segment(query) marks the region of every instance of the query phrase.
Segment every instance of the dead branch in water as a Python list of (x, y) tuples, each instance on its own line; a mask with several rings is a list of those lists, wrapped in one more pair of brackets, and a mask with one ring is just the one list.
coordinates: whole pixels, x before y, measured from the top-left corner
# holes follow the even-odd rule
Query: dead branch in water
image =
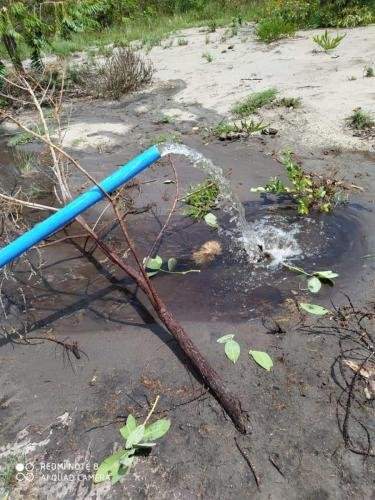
[[(66, 152), (63, 146), (52, 141), (49, 126), (46, 121), (43, 109), (32, 87), (24, 76), (20, 76), (19, 84), (30, 96), (42, 124), (43, 132), (37, 132), (7, 111), (1, 115), (48, 146), (52, 160), (51, 168), (59, 193), (55, 191), (57, 200), (61, 199), (64, 203), (71, 199), (71, 195), (67, 178), (66, 164), (72, 165), (101, 190), (112, 208), (128, 249), (135, 262), (135, 266), (129, 264), (117, 250), (113, 250), (88, 223), (82, 216), (77, 217), (77, 221), (106, 256), (113, 263), (134, 281), (147, 297), (159, 318), (175, 339), (198, 375), (231, 419), (238, 430), (244, 434), (248, 431), (246, 414), (242, 411), (239, 399), (228, 392), (222, 379), (202, 354), (181, 325), (169, 310), (165, 304), (148, 276), (142, 261), (131, 240), (125, 223), (124, 216), (121, 212), (117, 196), (106, 193), (98, 183), (73, 157)], [(52, 97), (47, 98), (53, 110), (58, 128), (58, 137), (61, 138), (60, 120), (62, 92), (57, 101), (53, 101)], [(178, 198), (178, 180), (176, 186), (176, 197), (166, 222), (161, 230), (151, 251), (155, 248), (167, 226), (174, 211)]]

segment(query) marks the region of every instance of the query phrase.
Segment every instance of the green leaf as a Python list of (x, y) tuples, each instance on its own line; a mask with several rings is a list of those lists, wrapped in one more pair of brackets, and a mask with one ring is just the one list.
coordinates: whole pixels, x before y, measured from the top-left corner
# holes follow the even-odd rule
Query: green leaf
[(119, 429), (122, 436), (125, 440), (129, 437), (130, 433), (134, 431), (137, 427), (137, 423), (135, 418), (130, 414), (129, 414), (127, 418), (126, 425)]
[(254, 360), (257, 364), (263, 368), (268, 371), (270, 371), (273, 366), (273, 362), (271, 358), (266, 352), (249, 350), (249, 354)]
[(148, 426), (146, 428), (143, 438), (144, 441), (153, 441), (160, 438), (167, 433), (169, 429), (171, 424), (171, 420), (164, 418), (166, 419), (160, 419)]
[(154, 270), (158, 270), (161, 268), (163, 261), (163, 259), (159, 256), (158, 255), (154, 258), (150, 258), (146, 260), (145, 267), (148, 269)]
[(217, 340), (218, 343), (225, 343), (233, 339), (234, 338), (234, 334), (228, 334), (223, 336), (218, 339)]
[(174, 271), (175, 268), (177, 264), (177, 259), (173, 257), (168, 260), (168, 269), (170, 272)]
[(219, 227), (217, 222), (217, 218), (214, 214), (210, 213), (209, 213), (204, 216), (204, 219), (207, 225), (211, 226), (209, 227), (217, 228)]
[(336, 278), (340, 275), (329, 270), (327, 271), (320, 271), (313, 273), (313, 275), (319, 277), (317, 278), (330, 279)]
[(309, 313), (316, 315), (322, 316), (330, 312), (330, 311), (321, 306), (307, 303), (299, 303), (300, 307)]
[(102, 462), (97, 470), (95, 475), (94, 482), (97, 483), (102, 482), (110, 478), (109, 476), (113, 477), (117, 475), (119, 469), (121, 464), (120, 463), (121, 458), (128, 453), (126, 450), (121, 450), (108, 457)]
[(130, 449), (131, 448), (135, 445), (142, 441), (145, 431), (145, 426), (140, 424), (137, 428), (130, 433), (126, 441), (126, 449)]
[(234, 363), (238, 360), (240, 353), (240, 346), (237, 342), (233, 340), (230, 340), (225, 343), (225, 348), (224, 346), (226, 357), (227, 355), (228, 359)]
[(318, 277), (312, 276), (314, 277), (309, 278), (308, 281), (308, 288), (310, 292), (315, 293), (319, 292), (319, 291), (321, 288), (321, 283)]

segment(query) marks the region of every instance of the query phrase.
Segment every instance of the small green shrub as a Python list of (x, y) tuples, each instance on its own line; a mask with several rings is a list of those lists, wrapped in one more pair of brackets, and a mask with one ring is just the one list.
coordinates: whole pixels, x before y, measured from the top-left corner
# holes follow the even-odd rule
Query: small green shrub
[(241, 117), (245, 117), (250, 115), (254, 113), (259, 109), (271, 103), (275, 100), (277, 93), (277, 89), (268, 89), (250, 95), (242, 101), (238, 102), (231, 108), (231, 112), (235, 115)]
[(258, 24), (256, 30), (256, 34), (259, 39), (266, 43), (270, 43), (274, 41), (294, 35), (296, 28), (293, 24), (285, 20), (279, 16), (273, 16), (268, 18), (262, 19)]
[(371, 129), (375, 126), (375, 122), (370, 113), (364, 111), (360, 108), (354, 109), (352, 114), (345, 119), (349, 127), (356, 130), (367, 130)]
[(220, 193), (220, 189), (218, 184), (213, 178), (208, 178), (207, 180), (200, 184), (190, 187), (190, 192), (182, 200), (189, 206), (184, 210), (184, 214), (198, 220), (202, 220), (209, 213), (218, 208), (218, 204), (217, 199)]
[(286, 150), (282, 158), (283, 163), (285, 167), (287, 177), (293, 187), (286, 186), (282, 180), (277, 177), (272, 178), (270, 182), (263, 187), (251, 188), (252, 192), (273, 194), (277, 196), (289, 196), (297, 205), (297, 210), (300, 215), (307, 215), (311, 209), (316, 209), (322, 212), (329, 212), (339, 203), (346, 199), (341, 195), (346, 185), (336, 179), (305, 172), (300, 165), (293, 162), (291, 150)]
[(302, 105), (302, 99), (298, 97), (299, 98), (289, 97), (284, 97), (276, 101), (276, 105), (282, 107), (292, 108), (296, 109), (301, 107)]
[(375, 72), (373, 67), (365, 67), (364, 72), (364, 76), (368, 78), (371, 78), (375, 76)]
[(242, 135), (240, 134), (249, 135), (253, 133), (260, 132), (268, 126), (262, 122), (251, 120), (246, 121), (241, 119), (240, 123), (222, 123), (210, 129), (210, 132), (214, 137), (219, 138), (225, 135), (235, 134)]
[(213, 61), (213, 55), (208, 52), (206, 52), (202, 54), (202, 58), (206, 59), (207, 62), (210, 63)]
[(317, 35), (313, 37), (313, 41), (326, 52), (327, 52), (336, 48), (340, 45), (341, 41), (346, 37), (346, 34), (340, 35), (337, 34), (334, 38), (330, 36), (327, 29), (326, 29), (324, 33), (321, 35)]

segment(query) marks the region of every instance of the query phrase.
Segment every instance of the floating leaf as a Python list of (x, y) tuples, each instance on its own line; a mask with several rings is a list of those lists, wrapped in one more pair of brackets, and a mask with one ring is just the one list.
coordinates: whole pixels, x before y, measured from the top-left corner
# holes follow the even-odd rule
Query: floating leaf
[(209, 213), (204, 216), (204, 219), (207, 225), (211, 226), (209, 227), (217, 228), (219, 227), (217, 222), (217, 218), (214, 214), (210, 213)]
[(161, 419), (146, 427), (143, 438), (144, 441), (153, 441), (160, 438), (161, 437), (167, 433), (169, 429), (171, 424), (171, 420), (164, 418), (166, 419)]
[(177, 264), (177, 259), (173, 257), (168, 260), (168, 269), (171, 273), (174, 270)]
[(321, 306), (312, 304), (304, 303), (299, 303), (300, 307), (309, 313), (316, 315), (322, 316), (330, 312), (330, 311)]
[(315, 293), (319, 292), (319, 291), (321, 288), (321, 283), (318, 277), (314, 276), (308, 279), (308, 288), (310, 292)]
[(340, 275), (331, 271), (319, 271), (314, 273), (313, 274), (313, 275), (319, 278), (327, 279), (330, 280), (339, 276)]
[(161, 257), (157, 255), (155, 258), (151, 258), (147, 259), (145, 266), (147, 269), (156, 270), (158, 271), (161, 268), (163, 261)]
[(228, 359), (234, 363), (238, 360), (240, 353), (240, 346), (237, 342), (233, 340), (230, 340), (225, 343), (225, 348), (224, 346), (226, 357), (227, 355)]
[(273, 362), (271, 358), (266, 352), (249, 350), (249, 355), (253, 358), (255, 362), (263, 368), (268, 371), (270, 371), (273, 366)]
[(125, 450), (121, 450), (108, 457), (102, 462), (97, 470), (95, 475), (94, 482), (97, 483), (102, 482), (110, 478), (109, 476), (113, 477), (117, 475), (120, 467), (120, 459), (129, 452)]
[(125, 440), (129, 437), (130, 433), (134, 431), (137, 427), (137, 423), (135, 418), (130, 414), (129, 414), (127, 418), (126, 425), (119, 429), (122, 436)]
[(234, 338), (234, 334), (228, 334), (223, 336), (218, 339), (217, 340), (218, 343), (225, 343), (233, 339)]
[(132, 448), (133, 446), (141, 442), (143, 438), (145, 431), (145, 426), (140, 424), (137, 428), (130, 433), (126, 441), (126, 446), (124, 446), (128, 449)]

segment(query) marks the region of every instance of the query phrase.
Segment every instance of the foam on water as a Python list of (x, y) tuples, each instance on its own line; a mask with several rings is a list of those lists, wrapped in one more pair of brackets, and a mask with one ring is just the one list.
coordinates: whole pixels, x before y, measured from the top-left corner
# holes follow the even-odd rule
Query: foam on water
[(297, 224), (285, 227), (282, 218), (277, 219), (277, 227), (274, 218), (271, 222), (271, 217), (267, 215), (255, 222), (251, 223), (246, 220), (244, 206), (232, 190), (230, 182), (223, 174), (222, 169), (200, 153), (182, 144), (165, 143), (157, 146), (162, 157), (171, 154), (181, 155), (190, 159), (194, 167), (198, 168), (208, 174), (217, 181), (220, 186), (219, 202), (221, 207), (230, 217), (231, 228), (222, 231), (224, 235), (229, 237), (246, 252), (249, 262), (265, 265), (269, 267), (276, 267), (286, 260), (303, 254), (295, 236), (300, 232)]

